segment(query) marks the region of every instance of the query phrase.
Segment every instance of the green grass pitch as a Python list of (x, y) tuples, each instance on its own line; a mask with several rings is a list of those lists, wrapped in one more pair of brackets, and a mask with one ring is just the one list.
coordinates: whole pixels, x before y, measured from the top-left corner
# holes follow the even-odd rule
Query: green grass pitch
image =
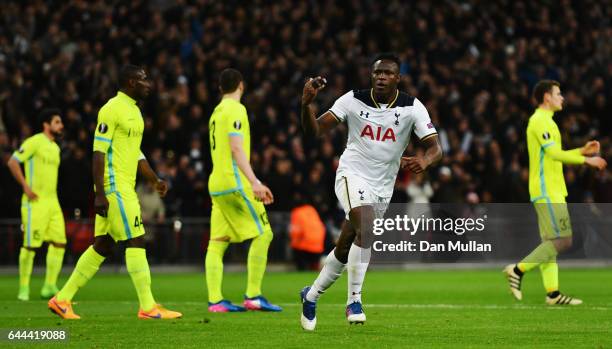
[[(312, 333), (303, 332), (299, 323), (300, 306), (298, 296), (299, 289), (313, 281), (315, 273), (269, 273), (264, 282), (264, 293), (272, 301), (284, 306), (283, 313), (263, 313), (211, 314), (207, 312), (204, 274), (153, 274), (153, 289), (157, 300), (168, 307), (184, 312), (184, 318), (176, 321), (143, 321), (136, 318), (138, 305), (128, 274), (99, 274), (76, 296), (75, 311), (84, 318), (79, 321), (62, 321), (47, 310), (45, 301), (34, 299), (43, 283), (40, 276), (33, 277), (31, 288), (33, 301), (21, 302), (16, 300), (17, 276), (0, 275), (0, 328), (66, 328), (71, 338), (63, 344), (19, 343), (0, 340), (0, 347), (86, 347), (90, 348), (147, 347), (153, 348), (170, 347), (236, 348), (249, 347), (288, 348), (370, 347), (375, 348), (398, 347), (449, 348), (477, 347), (496, 348), (508, 347), (559, 348), (612, 348), (612, 269), (565, 269), (560, 272), (562, 291), (583, 298), (585, 305), (571, 308), (552, 308), (544, 305), (544, 295), (539, 272), (528, 274), (523, 285), (524, 299), (520, 304), (511, 298), (500, 270), (466, 270), (372, 271), (368, 273), (364, 290), (364, 307), (368, 320), (366, 324), (349, 326), (345, 319), (346, 276), (342, 277), (319, 301), (317, 330)], [(224, 281), (225, 296), (233, 301), (241, 301), (246, 281), (246, 273), (226, 273)], [(59, 284), (67, 280), (64, 274)]]

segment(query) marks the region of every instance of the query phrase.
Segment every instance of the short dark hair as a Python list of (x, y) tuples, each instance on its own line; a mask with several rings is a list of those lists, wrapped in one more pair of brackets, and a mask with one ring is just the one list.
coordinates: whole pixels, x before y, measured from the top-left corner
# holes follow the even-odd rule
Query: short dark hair
[(137, 78), (137, 75), (139, 72), (144, 70), (142, 67), (130, 64), (128, 64), (123, 66), (120, 70), (118, 79), (120, 88), (127, 87), (129, 80), (132, 79)]
[(50, 124), (53, 118), (53, 116), (57, 115), (61, 117), (61, 112), (59, 109), (55, 108), (46, 108), (41, 111), (38, 116), (39, 125), (42, 126), (44, 122), (45, 123), (49, 123)]
[(238, 88), (239, 84), (243, 81), (243, 77), (241, 73), (237, 70), (232, 68), (226, 68), (220, 73), (219, 78), (219, 85), (222, 93), (225, 94), (233, 92)]
[(373, 66), (377, 61), (382, 60), (386, 60), (394, 62), (398, 67), (398, 69), (400, 68), (401, 64), (401, 62), (399, 58), (395, 53), (389, 52), (385, 52), (377, 54), (371, 62), (370, 67), (374, 67)]
[(535, 86), (533, 92), (533, 97), (536, 101), (539, 104), (543, 103), (544, 94), (552, 92), (553, 85), (554, 86), (560, 87), (560, 83), (558, 81), (552, 80), (540, 80)]

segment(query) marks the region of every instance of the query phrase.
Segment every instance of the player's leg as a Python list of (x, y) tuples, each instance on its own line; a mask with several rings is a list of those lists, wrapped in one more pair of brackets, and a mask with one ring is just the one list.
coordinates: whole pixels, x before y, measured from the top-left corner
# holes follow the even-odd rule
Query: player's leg
[[(349, 185), (349, 181), (345, 176), (337, 175), (335, 185), (335, 193), (345, 213), (346, 220), (342, 224), (340, 237), (336, 244), (336, 248), (329, 253), (324, 262), (322, 270), (311, 286), (304, 287), (300, 293), (302, 304), (301, 324), (304, 330), (314, 330), (316, 323), (316, 303), (321, 296), (340, 276), (345, 269), (349, 253), (356, 234), (349, 220), (349, 213), (353, 207), (352, 203), (357, 203), (360, 197), (358, 191), (355, 185)], [(354, 184), (352, 180), (350, 184)]]
[(52, 209), (46, 233), (45, 240), (48, 241), (48, 248), (46, 258), (46, 269), (45, 282), (41, 292), (41, 297), (45, 299), (49, 299), (59, 291), (56, 284), (58, 276), (61, 270), (65, 253), (66, 241), (65, 226), (63, 214), (58, 202)]
[(145, 232), (141, 216), (140, 204), (134, 191), (125, 191), (126, 195), (125, 198), (120, 191), (115, 191), (114, 196), (117, 204), (118, 214), (114, 215), (111, 223), (113, 236), (116, 241), (127, 240), (127, 245), (125, 251), (125, 255), (126, 267), (131, 279), (139, 301), (139, 307), (138, 318), (143, 319), (173, 319), (182, 317), (181, 313), (168, 310), (156, 303), (151, 290), (151, 275), (146, 253), (144, 236)]
[[(64, 319), (79, 319), (80, 317), (73, 312), (72, 305), (72, 300), (80, 288), (86, 285), (89, 280), (96, 274), (106, 257), (110, 256), (115, 243), (111, 237), (107, 234), (95, 236), (94, 244), (87, 249), (79, 258), (74, 269), (65, 285), (62, 288), (54, 297), (49, 300), (48, 305), (49, 309)], [(101, 228), (107, 219), (99, 216), (96, 216), (96, 234), (99, 234)]]
[(108, 217), (104, 217), (96, 215), (95, 219), (94, 232), (95, 237), (94, 244), (87, 249), (79, 258), (74, 269), (69, 278), (60, 291), (48, 303), (49, 309), (61, 317), (71, 319), (79, 319), (80, 317), (73, 312), (72, 305), (72, 299), (81, 287), (85, 286), (90, 279), (95, 275), (106, 258), (111, 255), (115, 244), (114, 230), (112, 222), (119, 213), (116, 199), (112, 194), (107, 196), (109, 203)]
[(311, 286), (304, 287), (300, 293), (302, 304), (301, 324), (303, 329), (312, 331), (316, 326), (316, 303), (321, 296), (341, 275), (345, 268), (350, 248), (355, 238), (355, 233), (349, 221), (345, 220), (342, 225), (340, 237), (336, 243), (336, 247), (329, 253), (325, 259), (323, 266), (319, 274)]
[(17, 298), (23, 301), (29, 301), (29, 287), (31, 275), (33, 267), (34, 260), (37, 249), (30, 247), (26, 246), (22, 246), (20, 250), (19, 259), (19, 288)]
[(46, 257), (46, 268), (45, 281), (41, 291), (41, 298), (48, 299), (55, 295), (59, 290), (57, 286), (57, 280), (62, 268), (66, 245), (65, 243), (49, 242)]
[(29, 300), (29, 287), (36, 251), (42, 246), (41, 225), (44, 221), (44, 217), (40, 217), (40, 202), (28, 202), (22, 206), (21, 211), (23, 230), (23, 244), (20, 250), (19, 259), (19, 289), (17, 299), (24, 301)]
[[(548, 203), (548, 209), (553, 222), (556, 222), (555, 229), (555, 237), (551, 240), (558, 254), (564, 252), (572, 247), (572, 231), (570, 218), (566, 203), (560, 200), (555, 203)], [(559, 290), (559, 280), (558, 265), (555, 259), (547, 263), (540, 264), (540, 269), (542, 276), (544, 286), (547, 294), (545, 302), (550, 305), (577, 305), (582, 304), (582, 300), (562, 294)]]
[(228, 211), (232, 210), (231, 200), (229, 196), (224, 195), (222, 196), (212, 197), (212, 208), (211, 217), (210, 238), (205, 259), (205, 273), (208, 296), (208, 310), (211, 312), (241, 312), (246, 310), (243, 307), (233, 304), (228, 300), (224, 299), (222, 291), (223, 271), (224, 267), (223, 262), (223, 258), (226, 251), (234, 234), (229, 223), (229, 217), (226, 217), (224, 210)]
[(267, 264), (268, 249), (273, 238), (273, 234), (264, 205), (260, 201), (255, 201), (254, 196), (248, 196), (244, 195), (243, 199), (245, 204), (251, 215), (250, 220), (250, 224), (245, 226), (257, 231), (258, 235), (251, 240), (247, 262), (247, 271), (248, 271), (246, 292), (243, 304), (247, 310), (253, 310), (279, 312), (282, 308), (269, 302), (262, 294), (262, 284)]
[(374, 206), (368, 206), (355, 207), (349, 214), (351, 224), (354, 228), (355, 232), (355, 242), (351, 245), (348, 257), (347, 267), (348, 281), (348, 290), (346, 314), (350, 323), (364, 323), (366, 319), (362, 307), (361, 295), (366, 272), (370, 262), (371, 254), (372, 223), (374, 218)]
[(146, 254), (144, 237), (141, 234), (140, 236), (127, 240), (127, 246), (125, 250), (125, 257), (126, 267), (136, 291), (139, 302), (140, 309), (146, 312), (150, 311), (155, 307), (156, 303), (151, 290), (151, 279), (150, 270)]
[(308, 287), (308, 291), (305, 295), (305, 299), (310, 302), (316, 302), (321, 296), (341, 275), (345, 268), (351, 246), (355, 238), (355, 231), (352, 227), (349, 221), (345, 220), (341, 227), (341, 233), (334, 249), (329, 253), (324, 262), (323, 267), (312, 285)]
[[(126, 267), (132, 281), (138, 297), (140, 308), (138, 314), (138, 318), (143, 319), (174, 319), (182, 317), (181, 313), (169, 310), (156, 303), (151, 290), (151, 276), (145, 248), (144, 229), (140, 223), (141, 234), (128, 240), (125, 252)], [(138, 229), (133, 232), (137, 234)]]
[(536, 247), (533, 251), (518, 263), (506, 266), (503, 272), (505, 273), (508, 281), (510, 290), (515, 299), (522, 300), (522, 296), (521, 285), (524, 274), (532, 270), (542, 263), (548, 263), (554, 261), (558, 253), (553, 241), (556, 236), (556, 229), (551, 216), (546, 200), (534, 202), (534, 207), (536, 211), (539, 230), (542, 239), (542, 243)]

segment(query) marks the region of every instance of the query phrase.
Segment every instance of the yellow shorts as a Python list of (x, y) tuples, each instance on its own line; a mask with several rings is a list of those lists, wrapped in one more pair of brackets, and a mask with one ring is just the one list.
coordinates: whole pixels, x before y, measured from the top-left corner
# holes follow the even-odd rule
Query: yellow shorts
[(543, 241), (572, 236), (572, 228), (569, 213), (564, 199), (559, 199), (559, 198), (552, 200), (549, 198), (545, 197), (534, 201), (534, 206), (536, 210), (540, 235)]
[(256, 200), (251, 192), (239, 191), (216, 196), (212, 196), (211, 230), (211, 239), (229, 237), (231, 243), (241, 242), (267, 233), (272, 234), (272, 232), (266, 211), (262, 202)]
[(23, 239), (23, 246), (35, 248), (41, 247), (43, 241), (65, 244), (66, 240), (64, 216), (57, 198), (49, 199), (44, 199), (40, 198), (33, 202), (28, 201), (22, 204), (21, 208), (21, 212), (24, 236)]
[(106, 218), (96, 214), (95, 221), (95, 237), (109, 234), (115, 241), (120, 241), (127, 240), (141, 236), (145, 234), (145, 230), (142, 222), (140, 205), (135, 192), (123, 191), (128, 195), (124, 196), (118, 191), (106, 195), (109, 205)]

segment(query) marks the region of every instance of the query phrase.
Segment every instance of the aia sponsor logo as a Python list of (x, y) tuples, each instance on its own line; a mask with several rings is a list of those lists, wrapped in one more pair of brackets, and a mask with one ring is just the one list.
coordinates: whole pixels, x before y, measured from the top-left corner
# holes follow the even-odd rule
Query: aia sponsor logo
[(383, 129), (383, 128), (379, 126), (374, 129), (371, 125), (366, 125), (361, 132), (360, 137), (364, 137), (368, 138), (372, 140), (386, 142), (384, 141), (389, 141), (396, 142), (396, 136), (392, 128)]

